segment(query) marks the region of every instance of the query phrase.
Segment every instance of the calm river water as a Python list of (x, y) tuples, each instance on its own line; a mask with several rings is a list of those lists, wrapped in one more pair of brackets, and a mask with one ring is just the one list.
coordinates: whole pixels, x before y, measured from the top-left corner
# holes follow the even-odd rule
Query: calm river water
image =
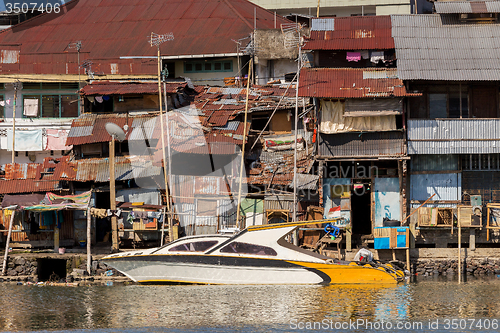
[(456, 280), (431, 278), (422, 278), (417, 281), (397, 286), (210, 286), (188, 285), (164, 286), (121, 285), (107, 286), (53, 287), (20, 286), (0, 283), (0, 331), (24, 331), (65, 330), (111, 332), (273, 332), (306, 331), (315, 328), (319, 330), (392, 332), (397, 331), (412, 332), (430, 331), (435, 332), (463, 331), (490, 332), (500, 331), (500, 278), (494, 277), (467, 281), (459, 286)]

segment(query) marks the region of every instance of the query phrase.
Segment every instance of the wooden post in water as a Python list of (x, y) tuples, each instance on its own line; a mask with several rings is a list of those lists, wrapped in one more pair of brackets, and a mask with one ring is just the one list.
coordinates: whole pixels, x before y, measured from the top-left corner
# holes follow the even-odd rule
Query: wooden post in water
[(5, 275), (5, 270), (6, 272), (8, 254), (9, 252), (10, 240), (12, 232), (13, 224), (14, 220), (15, 210), (13, 210), (10, 221), (7, 238), (6, 241), (6, 245), (4, 257), (3, 261), (2, 272), (1, 276)]
[[(160, 246), (163, 246), (164, 244), (164, 240), (165, 222), (166, 216), (165, 211), (165, 207), (163, 207), (162, 210), (162, 218), (163, 216), (162, 222), (161, 239)], [(169, 228), (169, 241), (172, 237), (172, 230), (173, 229)]]
[(59, 216), (58, 211), (55, 211), (56, 219), (55, 218), (54, 235), (54, 252), (58, 252), (60, 243), (60, 230), (58, 226), (59, 226)]
[(87, 209), (87, 235), (86, 240), (87, 244), (87, 271), (90, 277), (91, 273), (91, 220), (90, 205)]
[[(407, 269), (411, 274), (410, 265), (410, 249), (408, 246), (406, 249), (406, 263)], [(408, 241), (407, 242), (408, 244)]]
[[(462, 274), (461, 265), (461, 222), (460, 217), (461, 219), (460, 212), (460, 208), (458, 211), (458, 254), (458, 282), (461, 283), (461, 272)], [(453, 225), (452, 223), (452, 227), (453, 229)]]
[(110, 186), (110, 208), (113, 213), (111, 217), (112, 235), (112, 245), (111, 252), (119, 252), (118, 227), (117, 219), (114, 212), (116, 211), (116, 200), (115, 177), (115, 136), (113, 135), (109, 144), (109, 164)]

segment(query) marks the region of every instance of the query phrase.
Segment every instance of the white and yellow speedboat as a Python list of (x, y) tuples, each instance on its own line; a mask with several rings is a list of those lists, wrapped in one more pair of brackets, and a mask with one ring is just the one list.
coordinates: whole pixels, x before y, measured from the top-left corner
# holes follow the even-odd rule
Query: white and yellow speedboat
[(404, 280), (404, 273), (390, 264), (383, 264), (337, 261), (322, 255), (300, 248), (286, 241), (285, 237), (298, 227), (309, 223), (297, 222), (264, 225), (260, 226), (251, 226), (235, 235), (205, 235), (185, 237), (158, 248), (113, 254), (102, 258), (104, 262), (139, 283), (174, 283), (227, 284), (363, 284), (376, 283), (396, 283)]

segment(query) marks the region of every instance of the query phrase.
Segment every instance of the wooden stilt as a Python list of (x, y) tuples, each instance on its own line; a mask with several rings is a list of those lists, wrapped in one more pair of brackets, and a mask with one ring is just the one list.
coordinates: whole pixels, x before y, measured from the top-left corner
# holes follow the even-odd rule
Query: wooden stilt
[[(165, 208), (162, 208), (162, 216), (163, 214), (162, 226), (161, 239), (160, 246), (163, 246), (164, 244), (164, 239), (165, 221), (166, 216), (165, 212)], [(169, 234), (173, 233), (172, 232), (171, 228), (169, 228)], [(170, 239), (170, 236), (169, 237)]]
[(406, 250), (406, 266), (408, 271), (411, 272), (410, 265), (410, 250), (408, 247)]
[(7, 265), (8, 254), (9, 252), (10, 240), (12, 232), (13, 224), (14, 220), (15, 210), (13, 210), (10, 221), (8, 233), (6, 241), (6, 245), (4, 257), (3, 262), (2, 271), (2, 275), (5, 275), (5, 273)]
[(55, 212), (56, 216), (54, 230), (54, 252), (58, 252), (60, 243), (60, 229), (58, 228), (59, 222), (59, 215), (57, 211)]
[(457, 224), (458, 222), (458, 282), (461, 283), (461, 277), (462, 273), (461, 264), (461, 224), (460, 219), (459, 217)]
[(86, 239), (87, 247), (87, 271), (90, 277), (91, 273), (91, 218), (90, 207), (88, 207), (87, 210), (87, 235)]

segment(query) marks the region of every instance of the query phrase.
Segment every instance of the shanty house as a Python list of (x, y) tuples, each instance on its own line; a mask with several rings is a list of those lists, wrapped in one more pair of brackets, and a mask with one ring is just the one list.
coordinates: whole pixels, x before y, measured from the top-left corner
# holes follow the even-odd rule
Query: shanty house
[[(475, 246), (474, 242), (487, 243), (487, 232), (480, 232), (473, 238), (477, 228), (493, 223), (496, 228), (495, 211), (495, 204), (500, 202), (500, 142), (498, 138), (500, 119), (499, 99), (500, 61), (498, 50), (500, 44), (499, 1), (463, 2), (435, 2), (436, 14), (419, 16), (398, 15), (392, 16), (392, 28), (398, 61), (398, 77), (404, 81), (408, 90), (422, 93), (421, 97), (408, 99), (408, 154), (411, 158), (409, 199), (413, 210), (430, 198), (427, 204), (414, 215), (413, 223), (417, 226), (416, 241), (421, 246), (447, 247), (448, 243), (457, 243), (456, 235), (450, 235), (450, 228), (457, 223), (457, 218), (461, 220), (462, 227), (470, 227), (471, 247)], [(492, 220), (486, 222), (488, 215)]]
[(384, 219), (400, 221), (405, 215), (407, 164), (405, 113), (405, 98), (419, 94), (409, 93), (397, 73), (394, 41), (391, 36), (391, 20), (389, 16), (313, 19), (310, 38), (306, 40), (304, 48), (314, 53), (314, 68), (301, 69), (299, 96), (314, 98), (318, 113), (316, 148), (320, 181), (320, 203), (324, 208), (324, 218), (343, 217), (342, 225), (352, 226), (353, 237), (370, 237), (375, 227), (382, 227)]
[[(207, 85), (223, 85), (226, 77), (241, 77), (249, 57), (244, 54), (251, 32), (255, 29), (273, 28), (287, 21), (245, 0), (225, 1), (192, 0), (188, 1), (171, 0), (167, 1), (154, 0), (121, 3), (110, 1), (74, 0), (62, 5), (60, 13), (45, 13), (0, 32), (0, 112), (4, 121), (0, 124), (0, 163), (11, 162), (12, 137), (14, 104), (16, 99), (15, 161), (23, 163), (40, 161), (47, 156), (58, 157), (67, 153), (70, 148), (61, 145), (73, 119), (88, 109), (79, 98), (79, 89), (84, 86), (86, 80), (122, 80), (129, 81), (156, 79), (158, 74), (157, 47), (151, 45), (152, 34), (166, 35), (159, 46), (161, 54), (161, 68), (165, 77), (171, 78), (188, 77), (194, 82)], [(92, 110), (110, 112), (119, 109), (134, 96), (116, 96), (116, 100), (108, 95), (95, 95)], [(146, 102), (149, 108), (159, 108), (155, 98)]]

